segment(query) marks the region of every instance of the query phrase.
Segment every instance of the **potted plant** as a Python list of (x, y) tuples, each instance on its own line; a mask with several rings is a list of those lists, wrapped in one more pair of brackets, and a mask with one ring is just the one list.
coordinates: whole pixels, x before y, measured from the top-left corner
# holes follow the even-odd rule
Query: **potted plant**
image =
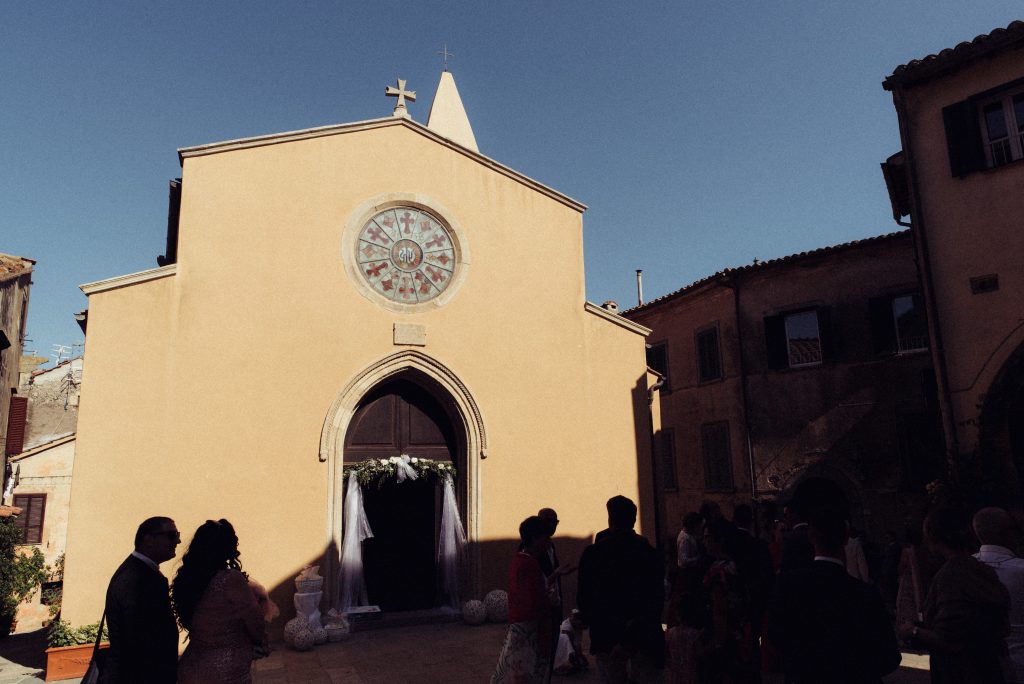
[[(91, 660), (99, 623), (94, 623), (73, 629), (67, 621), (57, 618), (51, 624), (47, 632), (47, 638), (49, 647), (46, 651), (47, 656), (46, 681), (52, 681), (80, 677), (84, 675)], [(108, 648), (106, 626), (104, 626), (104, 633), (100, 648)]]
[(47, 577), (49, 573), (43, 555), (37, 547), (17, 549), (22, 537), (22, 530), (15, 522), (15, 516), (0, 518), (0, 637), (6, 636), (12, 632), (16, 624), (16, 615), (19, 604), (31, 596)]

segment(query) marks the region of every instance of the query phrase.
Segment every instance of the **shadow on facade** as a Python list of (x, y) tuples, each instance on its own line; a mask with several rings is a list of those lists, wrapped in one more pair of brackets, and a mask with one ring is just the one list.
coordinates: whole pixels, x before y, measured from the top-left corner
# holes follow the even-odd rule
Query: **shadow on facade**
[[(472, 599), (483, 599), (488, 592), (494, 589), (508, 590), (508, 567), (518, 548), (519, 538), (504, 538), (495, 540), (470, 543), (462, 563), (463, 572), (460, 602)], [(271, 597), (281, 610), (281, 615), (269, 626), (270, 640), (280, 640), (284, 624), (295, 616), (294, 599), (295, 589), (294, 578), (307, 565), (319, 565), (325, 578), (321, 610), (324, 614), (333, 604), (338, 593), (335, 583), (338, 577), (339, 555), (337, 547), (331, 543), (323, 553), (295, 566), (287, 578), (272, 586), (267, 586)], [(592, 542), (591, 538), (572, 537), (556, 535), (554, 542), (560, 562), (564, 564), (577, 564), (585, 548)], [(574, 608), (577, 588), (577, 572), (562, 578), (561, 584), (564, 608), (566, 612)], [(474, 564), (478, 569), (475, 578), (471, 575)], [(518, 527), (519, 521), (514, 521), (509, 527)], [(604, 501), (595, 504), (604, 508)]]

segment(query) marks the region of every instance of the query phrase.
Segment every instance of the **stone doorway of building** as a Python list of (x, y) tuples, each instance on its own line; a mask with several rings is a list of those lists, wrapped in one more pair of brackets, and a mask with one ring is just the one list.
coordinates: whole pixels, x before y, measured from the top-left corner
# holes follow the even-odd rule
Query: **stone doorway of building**
[[(363, 505), (374, 536), (363, 541), (363, 564), (369, 602), (386, 611), (405, 611), (432, 608), (438, 604), (440, 579), (436, 560), (442, 501), (441, 488), (433, 479), (422, 477), (416, 481), (391, 481), (363, 487)], [(406, 377), (385, 382), (370, 391), (359, 403), (349, 424), (344, 445), (344, 462), (350, 464), (372, 458), (385, 459), (402, 455), (453, 463), (458, 469), (460, 449), (452, 413), (433, 391)]]

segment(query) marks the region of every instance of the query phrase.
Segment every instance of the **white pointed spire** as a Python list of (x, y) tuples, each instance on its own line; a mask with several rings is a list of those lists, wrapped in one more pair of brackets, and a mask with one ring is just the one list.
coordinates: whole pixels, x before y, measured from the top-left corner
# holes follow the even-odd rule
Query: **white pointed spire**
[(470, 123), (451, 73), (443, 70), (431, 107), (427, 127), (440, 135), (449, 139), (475, 152), (479, 151)]

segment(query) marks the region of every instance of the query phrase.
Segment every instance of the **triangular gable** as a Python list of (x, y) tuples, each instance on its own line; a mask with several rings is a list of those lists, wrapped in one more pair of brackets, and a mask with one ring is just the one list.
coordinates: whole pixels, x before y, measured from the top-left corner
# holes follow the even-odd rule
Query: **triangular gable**
[(402, 126), (456, 152), (460, 153), (497, 172), (582, 213), (587, 209), (586, 205), (490, 158), (444, 137), (413, 120), (397, 117), (387, 118), (327, 126), (226, 141), (182, 148), (178, 150), (179, 161), (182, 165), (185, 159), (239, 150), (357, 132), (393, 126)]

